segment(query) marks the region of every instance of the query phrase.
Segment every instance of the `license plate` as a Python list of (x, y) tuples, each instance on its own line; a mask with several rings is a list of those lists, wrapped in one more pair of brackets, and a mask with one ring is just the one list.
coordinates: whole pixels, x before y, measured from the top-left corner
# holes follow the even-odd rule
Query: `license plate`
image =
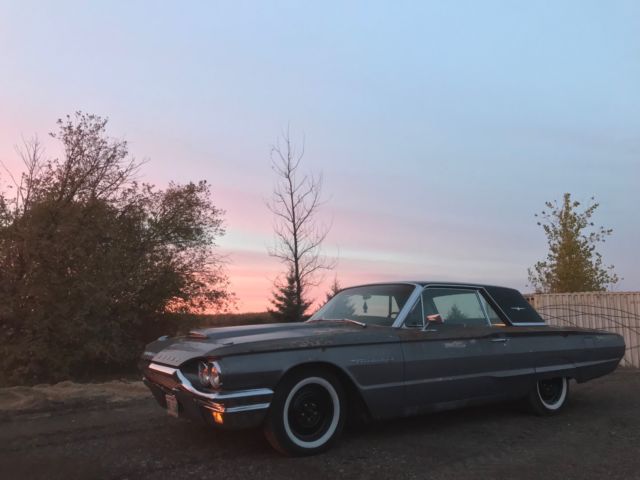
[(177, 418), (178, 416), (179, 418), (179, 405), (177, 400), (175, 396), (167, 394), (165, 397), (167, 409), (167, 413), (172, 416)]

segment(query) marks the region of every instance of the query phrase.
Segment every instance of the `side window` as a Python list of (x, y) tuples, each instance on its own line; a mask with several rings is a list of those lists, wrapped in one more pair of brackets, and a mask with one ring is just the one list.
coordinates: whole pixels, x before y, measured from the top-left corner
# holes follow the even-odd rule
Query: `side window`
[(481, 300), (483, 306), (489, 318), (489, 320), (492, 326), (500, 327), (504, 327), (505, 324), (495, 311), (481, 294), (479, 296)]
[(423, 317), (422, 300), (420, 297), (405, 319), (404, 326), (414, 328), (419, 327), (423, 327)]
[(423, 293), (422, 298), (424, 306), (424, 312), (425, 316), (435, 314), (439, 314), (445, 325), (478, 326), (485, 326), (489, 323), (481, 302), (481, 298), (478, 293), (474, 290), (450, 288), (426, 288)]

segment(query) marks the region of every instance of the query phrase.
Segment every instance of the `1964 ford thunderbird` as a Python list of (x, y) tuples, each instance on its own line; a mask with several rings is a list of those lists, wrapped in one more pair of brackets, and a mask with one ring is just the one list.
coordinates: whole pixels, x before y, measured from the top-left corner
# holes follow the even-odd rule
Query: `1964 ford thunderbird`
[(161, 338), (147, 346), (140, 362), (145, 382), (157, 400), (170, 414), (199, 420), (221, 428), (263, 427), (269, 442), (282, 453), (293, 455), (313, 454), (327, 449), (338, 437), (347, 417), (381, 419), (510, 399), (523, 399), (537, 415), (557, 414), (567, 403), (570, 379), (582, 382), (613, 372), (625, 352), (623, 337), (603, 331), (548, 326), (517, 290), (495, 286), (422, 282), (402, 282), (358, 286), (342, 290), (306, 322), (204, 329), (179, 338)]

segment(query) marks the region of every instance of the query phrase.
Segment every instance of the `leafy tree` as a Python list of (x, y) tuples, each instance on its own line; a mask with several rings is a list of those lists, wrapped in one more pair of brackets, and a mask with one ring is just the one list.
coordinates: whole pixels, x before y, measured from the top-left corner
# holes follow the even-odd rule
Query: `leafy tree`
[[(304, 155), (304, 148), (297, 150), (287, 134), (283, 138), (283, 142), (273, 146), (271, 154), (272, 166), (277, 178), (272, 200), (268, 205), (275, 218), (274, 228), (276, 239), (275, 247), (270, 251), (270, 255), (276, 257), (287, 266), (287, 285), (290, 279), (293, 281), (292, 301), (296, 304), (294, 310), (304, 314), (310, 304), (305, 298), (308, 288), (318, 285), (318, 273), (323, 270), (332, 268), (336, 264), (321, 254), (321, 245), (328, 232), (328, 228), (319, 224), (316, 218), (321, 203), (322, 178), (301, 174), (299, 170), (301, 161)], [(276, 295), (272, 304), (278, 308), (283, 305), (277, 296), (282, 286), (276, 285)], [(279, 312), (289, 318), (284, 310)]]
[(555, 202), (545, 202), (547, 209), (536, 215), (540, 220), (537, 225), (541, 225), (547, 238), (549, 249), (546, 259), (538, 262), (528, 270), (529, 282), (539, 293), (553, 293), (595, 291), (603, 291), (618, 282), (619, 278), (614, 272), (614, 266), (603, 266), (602, 255), (596, 251), (597, 243), (604, 242), (613, 230), (595, 226), (591, 219), (599, 205), (592, 196), (591, 204), (581, 210), (581, 203), (571, 199), (570, 193), (564, 193), (562, 204)]
[(42, 145), (36, 140), (26, 143), (21, 151), (26, 171), (19, 177), (10, 174), (13, 183), (11, 191), (0, 193), (0, 383), (24, 383), (57, 380), (130, 365), (136, 360), (156, 318), (163, 313), (222, 309), (232, 300), (220, 259), (215, 254), (215, 240), (223, 234), (222, 213), (212, 202), (210, 186), (204, 181), (182, 185), (172, 183), (163, 190), (134, 181), (140, 165), (129, 158), (126, 142), (108, 137), (106, 131), (107, 119), (79, 113), (58, 122), (58, 132), (51, 136), (61, 142), (64, 154), (61, 159), (44, 159)]
[(303, 298), (301, 302), (296, 287), (296, 280), (294, 272), (291, 268), (283, 283), (276, 285), (271, 302), (275, 309), (268, 309), (274, 319), (279, 322), (291, 322), (302, 321), (305, 317), (305, 313), (311, 304)]

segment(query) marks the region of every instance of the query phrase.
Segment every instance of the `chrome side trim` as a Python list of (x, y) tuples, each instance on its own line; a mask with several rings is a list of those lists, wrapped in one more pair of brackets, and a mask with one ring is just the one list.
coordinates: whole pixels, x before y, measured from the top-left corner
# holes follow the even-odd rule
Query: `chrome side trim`
[[(571, 370), (575, 368), (576, 364), (571, 363), (569, 364), (558, 364), (550, 366), (535, 367), (535, 373), (544, 373), (562, 370)], [(600, 363), (599, 361), (595, 363)], [(588, 364), (591, 362), (587, 362)]]
[(618, 358), (612, 358), (600, 360), (592, 361), (577, 362), (575, 365), (577, 367), (581, 367), (590, 366), (607, 363), (619, 362), (621, 360)]
[(546, 373), (555, 371), (560, 370), (566, 370), (585, 367), (592, 366), (609, 363), (617, 362), (620, 360), (617, 358), (609, 358), (600, 360), (590, 361), (577, 362), (573, 364), (567, 364), (557, 365), (542, 367), (535, 367), (536, 373)]
[(542, 322), (511, 322), (512, 326), (543, 326), (547, 327), (550, 326), (546, 323)]
[(200, 402), (200, 405), (204, 408), (213, 412), (223, 413), (225, 412), (225, 408), (222, 404), (216, 403), (208, 403)]
[(253, 389), (231, 392), (224, 393), (222, 392), (218, 393), (216, 398), (220, 400), (241, 398), (255, 396), (270, 396), (274, 394), (273, 390), (266, 388), (261, 388), (257, 389)]
[(202, 404), (203, 407), (211, 411), (221, 413), (240, 413), (250, 411), (269, 409), (270, 403), (268, 402), (248, 405), (244, 405), (231, 407), (226, 407), (219, 403), (212, 403)]
[(150, 363), (148, 367), (149, 369), (160, 372), (164, 374), (176, 377), (179, 382), (179, 387), (197, 397), (202, 399), (211, 400), (221, 400), (243, 398), (255, 396), (272, 396), (274, 392), (268, 388), (260, 388), (225, 392), (223, 391), (210, 393), (201, 391), (195, 388), (189, 380), (179, 369), (168, 367), (154, 363)]
[(255, 396), (273, 395), (273, 390), (265, 388), (243, 390), (228, 392), (217, 392), (209, 393), (200, 391), (195, 388), (188, 379), (184, 376), (180, 370), (176, 370), (175, 373), (180, 383), (182, 388), (195, 396), (211, 400), (217, 400), (231, 399)]
[(235, 413), (256, 410), (260, 410), (269, 408), (270, 403), (258, 403), (260, 404), (238, 406), (226, 408), (226, 413)]
[(174, 374), (177, 370), (177, 369), (169, 367), (168, 367), (154, 363), (150, 363), (148, 367), (149, 369), (153, 370), (169, 375), (174, 375)]

